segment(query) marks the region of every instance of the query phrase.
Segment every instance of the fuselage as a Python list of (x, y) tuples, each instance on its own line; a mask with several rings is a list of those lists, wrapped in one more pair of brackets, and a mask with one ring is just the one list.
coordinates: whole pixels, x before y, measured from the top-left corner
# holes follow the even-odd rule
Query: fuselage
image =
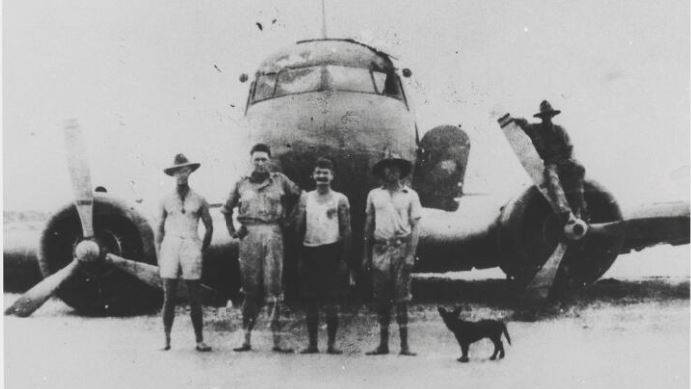
[(378, 183), (371, 173), (371, 167), (388, 151), (397, 153), (414, 162), (416, 149), (414, 116), (409, 109), (400, 79), (388, 55), (354, 41), (340, 40), (315, 40), (299, 42), (268, 57), (261, 65), (255, 75), (247, 102), (246, 115), (252, 141), (270, 144), (276, 167), (306, 190), (315, 187), (311, 177), (314, 162), (321, 156), (333, 159), (336, 167), (334, 189), (346, 194), (351, 201), (354, 223), (360, 221), (367, 192)]

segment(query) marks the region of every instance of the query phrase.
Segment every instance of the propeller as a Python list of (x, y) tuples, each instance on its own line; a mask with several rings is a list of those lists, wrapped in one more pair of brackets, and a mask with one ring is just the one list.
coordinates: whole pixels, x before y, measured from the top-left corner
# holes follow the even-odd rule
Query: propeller
[[(531, 140), (515, 122), (511, 116), (507, 113), (498, 120), (503, 133), (523, 167), (530, 177), (533, 183), (556, 214), (560, 208), (554, 199), (548, 193), (543, 181), (544, 164), (537, 152)], [(560, 241), (547, 260), (538, 271), (527, 287), (526, 295), (539, 297), (543, 299), (547, 297), (568, 247), (567, 243)], [(588, 228), (584, 222), (572, 217), (564, 226), (564, 234), (567, 239), (576, 240), (584, 236)]]
[(105, 256), (105, 261), (125, 272), (135, 277), (147, 285), (162, 289), (162, 282), (159, 273), (158, 267), (146, 263), (130, 260), (108, 252)]
[(90, 171), (86, 156), (86, 149), (83, 138), (82, 132), (75, 119), (70, 119), (65, 124), (64, 131), (67, 159), (75, 200), (75, 205), (81, 222), (83, 235), (85, 239), (93, 238), (94, 234), (93, 223), (93, 207), (94, 199), (91, 182)]
[(604, 223), (590, 224), (588, 234), (612, 236), (624, 236), (627, 240), (636, 241), (667, 243), (685, 243), (689, 241), (689, 204), (684, 202), (670, 202), (668, 203), (659, 203), (652, 205), (647, 205), (646, 208), (623, 220)]
[(126, 259), (110, 253), (104, 253), (94, 238), (93, 215), (94, 198), (91, 183), (90, 171), (86, 156), (86, 149), (81, 129), (75, 120), (69, 120), (65, 123), (64, 130), (68, 168), (70, 173), (75, 200), (75, 204), (82, 228), (82, 239), (75, 247), (73, 260), (66, 266), (55, 273), (47, 277), (21, 296), (5, 312), (6, 316), (12, 314), (22, 317), (28, 316), (38, 309), (49, 298), (72, 276), (76, 273), (82, 263), (104, 261), (130, 274), (148, 285), (161, 288), (161, 281), (155, 266)]
[(545, 263), (541, 267), (526, 288), (526, 297), (531, 298), (535, 298), (544, 300), (548, 297), (559, 267), (568, 248), (566, 242), (560, 242)]
[(5, 310), (5, 315), (15, 315), (21, 317), (26, 317), (30, 315), (42, 305), (68, 278), (74, 274), (78, 266), (79, 262), (76, 258), (66, 266), (43, 280), (19, 297), (10, 307)]

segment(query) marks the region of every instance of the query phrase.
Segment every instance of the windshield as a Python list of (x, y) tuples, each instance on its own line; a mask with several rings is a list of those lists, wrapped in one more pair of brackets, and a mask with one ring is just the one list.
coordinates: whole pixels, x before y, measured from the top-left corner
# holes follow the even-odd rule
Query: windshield
[(394, 72), (386, 73), (363, 68), (359, 68), (331, 65), (294, 68), (287, 68), (277, 73), (263, 74), (258, 75), (253, 96), (252, 103), (272, 98), (295, 94), (326, 90), (355, 92), (384, 95), (403, 100), (403, 96), (400, 86), (400, 80)]

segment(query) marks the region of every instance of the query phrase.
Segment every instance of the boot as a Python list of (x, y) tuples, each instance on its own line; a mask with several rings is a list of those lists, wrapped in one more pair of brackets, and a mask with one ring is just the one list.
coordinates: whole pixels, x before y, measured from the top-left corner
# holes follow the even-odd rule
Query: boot
[(319, 352), (318, 347), (318, 317), (311, 316), (306, 319), (306, 327), (307, 325), (309, 343), (307, 347), (300, 352), (303, 354), (310, 354)]
[(400, 326), (399, 329), (401, 345), (401, 349), (399, 355), (411, 356), (415, 356), (417, 354), (415, 353), (410, 351), (408, 343), (408, 331), (407, 326)]
[(335, 347), (335, 340), (338, 327), (338, 317), (328, 317), (327, 320), (328, 347), (327, 352), (329, 354), (342, 354), (341, 350)]
[(389, 330), (388, 326), (382, 326), (380, 330), (380, 345), (375, 349), (371, 351), (366, 353), (366, 355), (381, 355), (388, 354), (389, 352), (388, 342), (389, 338)]

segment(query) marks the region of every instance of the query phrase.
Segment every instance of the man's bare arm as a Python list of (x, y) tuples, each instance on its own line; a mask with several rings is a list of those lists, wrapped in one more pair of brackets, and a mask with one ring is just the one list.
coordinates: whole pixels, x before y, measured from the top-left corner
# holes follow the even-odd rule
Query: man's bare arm
[(368, 271), (371, 269), (372, 257), (373, 235), (374, 227), (374, 214), (369, 211), (366, 215), (363, 238), (363, 253), (362, 262), (363, 270)]
[(411, 238), (406, 257), (406, 263), (411, 269), (415, 263), (415, 255), (419, 241), (419, 234), (420, 236), (419, 227), (419, 218), (411, 220)]
[(237, 205), (239, 201), (238, 185), (236, 184), (234, 188), (230, 193), (229, 197), (224, 205), (221, 209), (221, 211), (224, 215), (226, 227), (229, 234), (232, 238), (236, 238), (237, 234), (233, 222), (233, 210)]
[(286, 197), (283, 202), (284, 206), (286, 207), (285, 214), (287, 216), (293, 215), (296, 210), (295, 209), (296, 206), (301, 197), (302, 191), (300, 187), (292, 181), (285, 175), (281, 174), (283, 185), (284, 192)]
[(341, 251), (342, 259), (346, 261), (346, 263), (350, 255), (352, 235), (350, 212), (350, 205), (347, 198), (344, 197), (338, 202), (339, 230), (339, 236), (341, 243)]
[(517, 124), (521, 129), (526, 130), (526, 129), (528, 126), (529, 125), (527, 120), (524, 118), (512, 118), (513, 122)]
[(294, 218), (295, 226), (295, 237), (299, 248), (300, 248), (305, 235), (306, 221), (306, 194), (303, 194), (301, 197), (296, 210)]
[(167, 215), (165, 208), (161, 204), (156, 220), (157, 224), (155, 230), (155, 246), (157, 254), (160, 253), (161, 244), (164, 237), (165, 231), (165, 222)]
[(213, 221), (210, 215), (209, 210), (208, 204), (204, 201), (201, 211), (201, 218), (205, 228), (205, 232), (202, 245), (202, 252), (206, 251), (209, 247), (211, 243), (213, 232)]

